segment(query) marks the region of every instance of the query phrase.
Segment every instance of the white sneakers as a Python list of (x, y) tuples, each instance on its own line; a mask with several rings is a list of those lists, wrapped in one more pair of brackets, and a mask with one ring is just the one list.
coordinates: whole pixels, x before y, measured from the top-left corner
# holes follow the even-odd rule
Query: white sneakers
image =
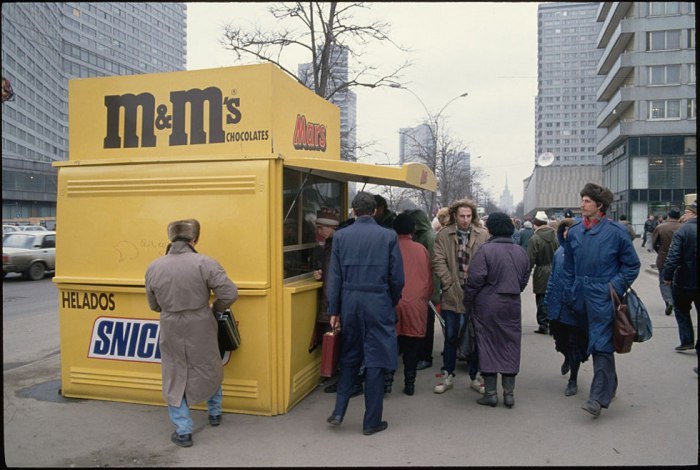
[(476, 391), (483, 395), (485, 392), (485, 388), (484, 384), (483, 379), (482, 377), (479, 377), (475, 379), (470, 381), (470, 388), (471, 388)]
[(455, 375), (452, 373), (448, 374), (446, 370), (442, 370), (440, 374), (436, 374), (436, 378), (438, 379), (438, 384), (434, 388), (434, 393), (440, 394), (454, 387), (454, 379)]

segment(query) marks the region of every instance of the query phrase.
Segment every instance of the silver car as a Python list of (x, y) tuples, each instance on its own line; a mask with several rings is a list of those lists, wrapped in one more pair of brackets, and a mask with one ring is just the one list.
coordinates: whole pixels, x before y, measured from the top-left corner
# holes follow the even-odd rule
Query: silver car
[(22, 231), (5, 234), (3, 238), (3, 277), (9, 273), (22, 273), (26, 279), (37, 280), (43, 279), (48, 271), (55, 271), (55, 257), (56, 231)]

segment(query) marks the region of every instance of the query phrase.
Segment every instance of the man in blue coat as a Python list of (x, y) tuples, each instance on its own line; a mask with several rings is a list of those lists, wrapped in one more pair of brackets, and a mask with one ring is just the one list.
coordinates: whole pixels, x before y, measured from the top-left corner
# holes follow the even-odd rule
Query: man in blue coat
[(388, 422), (382, 420), (385, 371), (394, 371), (397, 366), (396, 306), (399, 301), (404, 284), (403, 263), (396, 233), (378, 225), (374, 219), (376, 204), (373, 195), (360, 191), (352, 202), (352, 207), (356, 220), (354, 224), (335, 233), (327, 282), (328, 311), (333, 329), (342, 327), (340, 369), (335, 408), (327, 422), (335, 426), (340, 425), (346, 412), (353, 386), (361, 364), (365, 365), (365, 411), (363, 423), (363, 434), (370, 435), (388, 428)]
[(588, 401), (581, 407), (595, 417), (599, 416), (602, 408), (608, 408), (617, 388), (617, 379), (614, 357), (613, 332), (614, 311), (610, 291), (610, 284), (620, 297), (639, 275), (640, 262), (626, 229), (622, 225), (607, 218), (606, 212), (614, 197), (610, 189), (588, 182), (580, 192), (582, 220), (572, 225), (568, 232), (565, 244), (564, 279), (563, 301), (572, 307), (575, 315), (588, 327), (588, 353), (592, 354), (594, 373)]

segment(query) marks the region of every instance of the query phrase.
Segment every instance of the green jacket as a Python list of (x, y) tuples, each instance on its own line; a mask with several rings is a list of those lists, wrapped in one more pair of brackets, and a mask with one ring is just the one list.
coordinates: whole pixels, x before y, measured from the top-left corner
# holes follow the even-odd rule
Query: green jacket
[(529, 241), (527, 249), (531, 269), (534, 268), (533, 279), (533, 292), (536, 294), (545, 294), (547, 289), (547, 284), (552, 268), (552, 262), (555, 252), (559, 245), (557, 240), (556, 231), (552, 228), (546, 225), (537, 229)]

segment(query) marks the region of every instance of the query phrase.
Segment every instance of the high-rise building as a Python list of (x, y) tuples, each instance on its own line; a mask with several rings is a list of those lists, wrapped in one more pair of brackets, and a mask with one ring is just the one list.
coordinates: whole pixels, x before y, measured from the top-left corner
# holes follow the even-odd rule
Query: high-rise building
[[(330, 75), (326, 89), (331, 95), (327, 100), (340, 108), (340, 138), (341, 160), (356, 161), (357, 157), (356, 133), (357, 129), (356, 94), (346, 88), (335, 91), (342, 85), (349, 81), (348, 64), (348, 50), (340, 46), (332, 47), (330, 58)], [(308, 88), (314, 89), (314, 76), (311, 62), (298, 65), (298, 76)], [(322, 48), (319, 48), (319, 57)]]
[(596, 21), (598, 2), (574, 3), (542, 3), (538, 8), (538, 94), (536, 102), (536, 158), (543, 153), (550, 152), (554, 155), (553, 166), (577, 165), (600, 165), (600, 156), (596, 154), (597, 133), (596, 120), (598, 107), (596, 93), (602, 80), (596, 73), (596, 66), (602, 52), (596, 48), (596, 39), (601, 26)]
[[(532, 174), (524, 182), (524, 212), (527, 217), (539, 210), (546, 210), (552, 216), (578, 203), (578, 188), (582, 188), (589, 181), (600, 183), (602, 179), (600, 167), (601, 159), (596, 150), (599, 132), (596, 126), (596, 119), (600, 106), (597, 102), (596, 93), (603, 79), (596, 74), (596, 66), (602, 52), (596, 48), (596, 40), (601, 26), (596, 22), (598, 2), (556, 2), (539, 4), (538, 9), (538, 92), (535, 109), (535, 167)], [(552, 154), (546, 167), (541, 165), (540, 155)]]
[(409, 128), (400, 128), (399, 133), (399, 163), (402, 165), (407, 162), (425, 162), (429, 156), (434, 155), (435, 151), (435, 142), (433, 136), (433, 132), (431, 128), (426, 122), (415, 127)]
[(14, 90), (14, 96), (2, 104), (2, 174), (3, 220), (34, 217), (55, 217), (56, 173), (50, 162), (68, 159), (68, 79), (77, 78), (184, 70), (186, 61), (186, 3), (162, 3), (6, 2), (2, 4), (2, 74)]
[(499, 205), (500, 209), (506, 214), (510, 214), (514, 211), (513, 196), (511, 192), (508, 187), (507, 177), (505, 181), (505, 186), (500, 198)]
[(601, 27), (596, 46), (603, 52), (597, 66), (597, 72), (604, 79), (596, 95), (604, 108), (597, 118), (597, 125), (604, 133), (596, 149), (602, 157), (603, 184), (614, 192), (615, 198), (609, 212), (614, 217), (625, 213), (639, 234), (648, 214), (663, 215), (673, 206), (682, 207), (685, 194), (697, 192), (696, 106), (696, 23), (694, 2), (604, 2), (598, 7), (597, 18)]

